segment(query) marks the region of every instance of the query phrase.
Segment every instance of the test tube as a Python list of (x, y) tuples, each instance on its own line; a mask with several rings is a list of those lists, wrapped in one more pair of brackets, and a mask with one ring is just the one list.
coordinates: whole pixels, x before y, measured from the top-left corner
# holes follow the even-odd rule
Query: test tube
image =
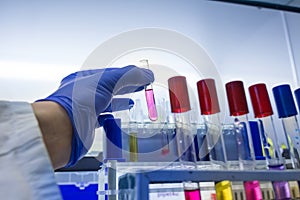
[[(186, 77), (182, 76), (176, 76), (168, 79), (169, 97), (170, 97), (171, 111), (174, 115), (175, 121), (175, 129), (178, 159), (181, 167), (195, 168), (196, 159), (194, 141), (194, 137), (193, 130), (192, 126), (190, 122), (190, 110), (191, 110), (186, 79)], [(183, 184), (186, 200), (190, 199), (201, 200), (199, 183), (185, 182)]]
[[(197, 82), (197, 86), (199, 102), (200, 104), (201, 114), (204, 118), (204, 120), (207, 131), (206, 135), (210, 161), (213, 165), (213, 168), (223, 169), (227, 169), (227, 159), (224, 141), (222, 133), (222, 125), (220, 121), (220, 117), (219, 115), (220, 111), (218, 99), (214, 79), (204, 79)], [(232, 190), (230, 181), (224, 180), (225, 181), (216, 182), (215, 184), (217, 199), (233, 199)]]
[(234, 118), (233, 122), (236, 130), (236, 136), (238, 144), (239, 156), (239, 161), (240, 169), (245, 169), (250, 170), (255, 169), (255, 157), (252, 140), (250, 132), (250, 128), (248, 120), (248, 114), (249, 112), (245, 93), (244, 86), (242, 81), (234, 81), (226, 83), (226, 90), (228, 103), (230, 112), (230, 116)]
[(216, 167), (222, 169), (227, 169), (226, 163), (227, 161), (224, 141), (222, 133), (222, 125), (220, 121), (220, 114), (219, 116), (220, 111), (218, 99), (214, 79), (204, 79), (197, 82), (197, 86), (199, 102), (200, 103), (201, 115), (203, 116), (205, 125), (207, 130), (206, 136), (209, 153), (209, 157), (212, 164)]
[(254, 120), (249, 122), (251, 132), (252, 140), (255, 154), (256, 164), (256, 168), (259, 169), (266, 169), (267, 166), (266, 161), (265, 154), (264, 150), (263, 145), (266, 141), (266, 138), (261, 138), (260, 133), (261, 128), (258, 127), (263, 125), (260, 124), (262, 123), (257, 123), (259, 122)]
[(223, 181), (222, 181), (215, 183), (215, 187), (217, 200), (231, 200), (235, 199), (233, 198), (231, 182), (227, 180)]
[(130, 114), (129, 131), (129, 158), (130, 162), (137, 162), (138, 160), (138, 136), (141, 131), (143, 131), (143, 124), (144, 118), (141, 103), (140, 99), (136, 99), (135, 101), (135, 105), (134, 107), (130, 109)]
[[(294, 169), (300, 169), (300, 133), (298, 121), (296, 115), (298, 114), (292, 92), (290, 87), (288, 84), (284, 84), (276, 87), (272, 89), (277, 109), (279, 118), (281, 119), (286, 139), (286, 141), (288, 148), (292, 166), (291, 166)], [(298, 94), (297, 89), (295, 92), (296, 98), (298, 97), (297, 94)], [(300, 181), (297, 181), (298, 185), (299, 189), (300, 187)], [(286, 165), (287, 168), (291, 167), (290, 166)]]
[(174, 114), (176, 130), (177, 148), (178, 158), (180, 162), (186, 164), (186, 166), (195, 166), (196, 159), (194, 143), (194, 134), (192, 133), (193, 129), (192, 125), (190, 122), (190, 110), (191, 110), (186, 79), (186, 77), (182, 76), (176, 76), (169, 79), (168, 78), (169, 93), (171, 108), (171, 112)]
[[(229, 108), (230, 114), (234, 119), (234, 124), (237, 143), (239, 160), (239, 168), (242, 170), (254, 170), (256, 166), (253, 145), (250, 128), (247, 115), (249, 112), (243, 82), (241, 81), (234, 81), (226, 83), (226, 90)], [(262, 200), (262, 194), (259, 182), (256, 180), (252, 181), (245, 181), (244, 184), (246, 199), (251, 200)]]
[[(156, 121), (158, 118), (158, 116), (156, 106), (152, 83), (149, 84), (149, 85), (145, 87), (145, 94), (147, 105), (149, 119), (152, 121)], [(144, 60), (139, 61), (145, 64), (147, 69), (150, 69), (149, 63), (147, 59), (142, 59)]]
[(169, 154), (170, 150), (169, 143), (169, 126), (168, 128), (169, 123), (171, 123), (169, 119), (169, 115), (171, 114), (169, 108), (169, 102), (164, 99), (164, 97), (161, 101), (162, 112), (160, 112), (161, 123), (164, 123), (164, 127), (162, 128), (160, 132), (161, 132), (161, 143), (162, 147), (161, 152), (162, 155), (166, 155)]
[(184, 182), (184, 192), (185, 200), (201, 200), (199, 184), (195, 182)]
[(296, 116), (298, 114), (296, 108), (291, 89), (289, 85), (287, 84), (283, 84), (285, 85), (280, 85), (275, 87), (272, 89), (277, 109), (278, 113), (278, 117), (281, 119), (286, 139), (286, 141), (291, 159), (292, 163), (292, 168), (300, 168), (300, 138), (299, 125)]
[[(268, 144), (267, 140), (263, 141), (262, 142), (264, 146), (266, 155), (266, 159), (268, 167), (268, 169), (273, 170), (284, 170), (285, 168), (283, 159), (281, 155), (280, 148), (278, 141), (278, 135), (277, 135), (272, 116), (273, 112), (270, 101), (266, 86), (263, 82), (249, 87), (249, 91), (250, 95), (255, 118), (259, 119), (259, 123), (263, 126), (259, 126), (260, 130), (261, 138), (268, 138), (273, 142), (273, 147)], [(291, 196), (288, 181), (272, 181), (275, 198), (278, 199), (291, 199)]]

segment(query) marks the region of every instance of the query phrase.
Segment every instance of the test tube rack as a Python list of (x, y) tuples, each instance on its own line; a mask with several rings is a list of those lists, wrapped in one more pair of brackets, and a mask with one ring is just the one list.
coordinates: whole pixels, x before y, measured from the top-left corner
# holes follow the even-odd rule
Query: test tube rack
[[(182, 187), (154, 189), (148, 186), (155, 184), (161, 184), (189, 182), (216, 182), (226, 180), (236, 183), (246, 181), (257, 180), (261, 182), (266, 182), (270, 184), (273, 181), (300, 181), (300, 170), (294, 170), (275, 171), (264, 169), (250, 171), (230, 170), (223, 170), (211, 169), (210, 161), (200, 161), (194, 169), (183, 168), (179, 162), (175, 162), (156, 160), (156, 157), (152, 157), (153, 161), (151, 162), (147, 159), (133, 162), (129, 160), (127, 154), (127, 158), (122, 161), (116, 160), (110, 160), (103, 164), (102, 168), (99, 171), (99, 179), (98, 192), (99, 200), (115, 200), (120, 199), (137, 200), (149, 200), (149, 194), (153, 192), (164, 192), (173, 191), (182, 192)], [(243, 196), (243, 187), (241, 183), (238, 191), (233, 191), (236, 196)], [(273, 196), (271, 187), (269, 187), (266, 199), (272, 199)], [(198, 125), (197, 134), (203, 135), (204, 127)], [(165, 129), (173, 128), (173, 125), (167, 125)], [(231, 126), (225, 126), (226, 130), (230, 131)], [(243, 197), (239, 198), (233, 198), (237, 200), (242, 200)], [(299, 197), (299, 191), (297, 191), (297, 197)], [(152, 144), (156, 142), (154, 141), (149, 143)]]

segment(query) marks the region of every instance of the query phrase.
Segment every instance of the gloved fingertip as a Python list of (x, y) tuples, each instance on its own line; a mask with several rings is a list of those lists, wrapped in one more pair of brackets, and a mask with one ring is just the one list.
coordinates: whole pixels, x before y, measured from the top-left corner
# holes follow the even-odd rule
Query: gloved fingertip
[(134, 92), (138, 92), (144, 90), (146, 88), (144, 87), (149, 85), (151, 84), (147, 84), (147, 85), (139, 87), (134, 90)]
[(102, 114), (104, 115), (99, 115), (98, 118), (99, 127), (102, 127), (104, 123), (104, 121), (107, 119), (111, 119), (115, 117), (111, 114)]

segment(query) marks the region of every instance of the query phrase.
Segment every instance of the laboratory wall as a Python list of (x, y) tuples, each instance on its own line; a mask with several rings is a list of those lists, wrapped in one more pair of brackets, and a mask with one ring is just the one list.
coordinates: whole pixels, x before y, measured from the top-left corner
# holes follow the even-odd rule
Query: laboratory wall
[[(61, 79), (68, 74), (81, 69), (91, 53), (109, 39), (125, 32), (145, 28), (156, 28), (175, 32), (191, 40), (203, 49), (214, 65), (222, 83), (218, 84), (219, 90), (225, 90), (225, 83), (234, 80), (243, 80), (245, 87), (248, 100), (249, 98), (247, 88), (252, 84), (263, 82), (267, 84), (273, 104), (271, 89), (278, 84), (289, 83), (293, 89), (299, 88), (300, 64), (300, 14), (275, 10), (204, 0), (190, 0), (186, 1), (172, 0), (159, 0), (145, 1), (129, 0), (125, 1), (121, 0), (104, 1), (100, 0), (80, 1), (19, 1), (1, 0), (0, 5), (0, 96), (1, 100), (12, 100), (33, 101), (46, 96), (57, 88)], [(249, 118), (253, 119), (252, 109), (249, 101)], [(224, 106), (222, 112), (228, 115), (228, 107)], [(203, 74), (198, 78), (213, 78)], [(226, 98), (222, 98), (222, 104), (227, 105)], [(276, 110), (274, 105), (274, 116), (277, 120)]]

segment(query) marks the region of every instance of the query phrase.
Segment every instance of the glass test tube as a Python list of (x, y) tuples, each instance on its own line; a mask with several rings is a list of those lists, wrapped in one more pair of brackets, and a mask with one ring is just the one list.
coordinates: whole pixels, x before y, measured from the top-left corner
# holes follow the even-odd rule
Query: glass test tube
[(194, 182), (185, 182), (184, 185), (184, 192), (185, 200), (201, 200), (199, 184)]
[(286, 85), (281, 85), (277, 86), (272, 89), (278, 113), (278, 117), (281, 119), (286, 139), (286, 141), (289, 151), (290, 156), (292, 163), (292, 168), (300, 168), (300, 138), (299, 125), (297, 121), (296, 115), (298, 114), (295, 103), (293, 97), (291, 89), (289, 85), (285, 84)]
[[(191, 110), (186, 79), (186, 77), (182, 76), (176, 76), (168, 79), (169, 94), (171, 107), (171, 112), (174, 113), (176, 130), (176, 138), (178, 158), (181, 167), (186, 168), (186, 167), (191, 168), (195, 168), (196, 157), (195, 153), (194, 138), (193, 129), (191, 128), (190, 117), (190, 110)], [(192, 197), (196, 200), (201, 200), (200, 192), (199, 183), (185, 182), (183, 184), (185, 192), (186, 199), (190, 199)]]
[[(247, 115), (249, 112), (244, 87), (242, 81), (234, 81), (226, 83), (226, 90), (229, 108), (230, 112), (230, 116), (234, 117), (234, 123), (237, 145), (238, 149), (239, 165), (239, 169), (244, 170), (254, 170), (256, 166), (253, 145), (250, 128)], [(246, 199), (251, 200), (262, 200), (262, 194), (260, 186), (259, 181), (255, 180), (253, 181), (245, 181), (244, 184)]]
[(250, 128), (252, 139), (254, 151), (255, 152), (256, 166), (257, 169), (266, 169), (267, 167), (267, 166), (263, 144), (265, 143), (266, 139), (267, 138), (261, 138), (260, 134), (260, 130), (259, 126), (262, 126), (260, 122), (259, 124), (258, 121), (252, 120), (253, 121), (249, 121)]
[[(219, 114), (220, 112), (219, 104), (216, 90), (215, 83), (213, 79), (204, 79), (197, 82), (197, 86), (199, 102), (200, 103), (201, 115), (203, 116), (205, 124), (207, 131), (206, 135), (210, 161), (214, 169), (227, 169), (227, 159), (224, 141), (222, 131), (222, 127)], [(225, 180), (215, 183), (216, 193), (217, 199), (233, 199), (232, 189), (230, 181)]]
[(143, 124), (144, 118), (141, 103), (140, 99), (136, 99), (135, 101), (135, 105), (134, 107), (130, 109), (130, 114), (129, 131), (129, 158), (130, 162), (137, 162), (138, 160), (138, 139), (139, 133), (143, 131)]
[[(153, 89), (152, 82), (151, 84), (145, 87), (145, 95), (147, 104), (148, 112), (149, 119), (152, 121), (156, 121), (158, 118), (158, 116), (156, 106), (154, 94)], [(144, 60), (139, 61), (145, 64), (147, 69), (150, 69), (148, 60), (146, 59), (142, 59)]]
[(233, 200), (232, 187), (231, 182), (227, 180), (224, 181), (216, 182), (215, 185), (216, 194), (217, 200)]
[[(292, 166), (286, 165), (286, 168), (300, 169), (300, 133), (299, 126), (296, 115), (298, 114), (293, 96), (290, 86), (287, 84), (277, 86), (272, 89), (277, 109), (278, 113), (278, 117), (281, 119), (286, 139), (286, 143), (288, 147), (290, 157)], [(298, 187), (300, 187), (300, 181), (296, 181), (298, 182)], [(297, 89), (295, 93), (297, 99)]]
[(255, 157), (251, 135), (251, 133), (247, 114), (249, 113), (243, 82), (241, 81), (233, 81), (226, 84), (226, 89), (229, 108), (230, 112), (230, 116), (234, 118), (233, 122), (236, 130), (236, 136), (238, 145), (239, 157), (239, 161), (240, 169), (252, 170), (255, 169)]
[(226, 169), (227, 160), (224, 141), (222, 133), (222, 125), (219, 114), (220, 112), (219, 104), (215, 86), (215, 83), (213, 79), (204, 79), (197, 82), (198, 95), (200, 104), (201, 114), (203, 116), (205, 125), (207, 130), (206, 135), (209, 153), (209, 157), (212, 164), (217, 168), (222, 169)]
[[(255, 117), (259, 119), (259, 123), (261, 123), (260, 129), (261, 139), (266, 138), (266, 140), (262, 142), (264, 146), (266, 155), (266, 159), (268, 167), (268, 169), (273, 170), (284, 170), (285, 168), (283, 159), (281, 155), (278, 137), (276, 130), (274, 126), (273, 117), (272, 119), (273, 112), (269, 97), (266, 86), (263, 82), (259, 84), (256, 84), (249, 87), (249, 91), (251, 99), (253, 109)], [(291, 197), (288, 181), (272, 181), (273, 188), (276, 199), (290, 199)], [(273, 142), (273, 146), (269, 145), (267, 140), (268, 138)]]
[(164, 97), (160, 103), (161, 103), (162, 110), (160, 115), (161, 123), (165, 124), (164, 125), (164, 128), (160, 130), (161, 134), (161, 142), (162, 148), (161, 153), (162, 155), (166, 155), (169, 154), (170, 150), (169, 141), (169, 129), (168, 125), (171, 123), (169, 119), (169, 116), (171, 113), (169, 109), (169, 102), (164, 99)]
[(188, 166), (195, 166), (196, 159), (195, 152), (193, 133), (192, 134), (193, 128), (190, 122), (190, 110), (191, 110), (188, 92), (186, 80), (185, 76), (176, 76), (168, 79), (169, 90), (169, 94), (171, 107), (171, 111), (174, 115), (175, 122), (176, 128), (176, 136), (177, 144), (178, 158), (181, 163), (185, 163)]

